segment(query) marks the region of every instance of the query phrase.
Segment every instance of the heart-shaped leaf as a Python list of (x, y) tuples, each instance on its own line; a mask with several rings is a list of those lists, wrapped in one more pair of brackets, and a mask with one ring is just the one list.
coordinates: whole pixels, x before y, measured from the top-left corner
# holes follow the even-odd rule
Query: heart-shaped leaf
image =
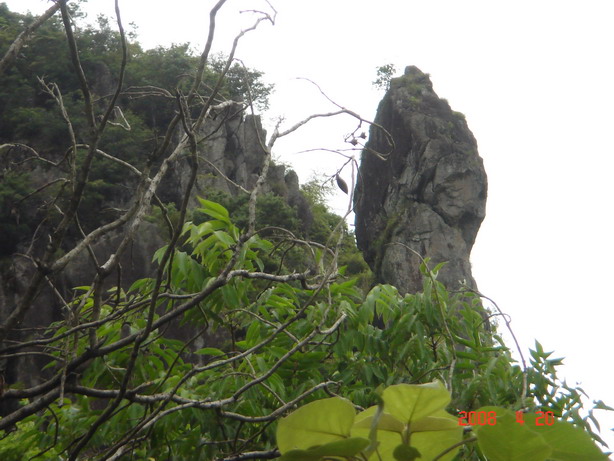
[(450, 394), (440, 381), (417, 385), (402, 384), (390, 386), (384, 390), (382, 397), (384, 401), (384, 410), (405, 424), (410, 424), (445, 408), (451, 400)]
[(349, 438), (355, 415), (354, 406), (348, 400), (338, 397), (314, 401), (304, 406), (279, 421), (277, 431), (277, 442), (279, 450), (283, 454), (294, 449), (306, 450), (315, 446), (319, 446)]
[(513, 413), (503, 408), (495, 407), (484, 407), (477, 410), (486, 412), (495, 411), (497, 415), (496, 424), (492, 425), (474, 426), (473, 430), (476, 434), (480, 448), (490, 461), (544, 461), (549, 458), (552, 453), (551, 447), (540, 434), (526, 425), (517, 422)]

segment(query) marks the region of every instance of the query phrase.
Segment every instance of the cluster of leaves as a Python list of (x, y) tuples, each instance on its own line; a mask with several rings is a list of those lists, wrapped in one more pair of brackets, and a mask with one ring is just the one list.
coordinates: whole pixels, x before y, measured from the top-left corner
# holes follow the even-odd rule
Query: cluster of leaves
[[(79, 81), (73, 69), (61, 18), (54, 16), (44, 23), (14, 62), (0, 77), (0, 143), (24, 143), (67, 168), (67, 150), (70, 144), (68, 128), (50, 88), (54, 83), (62, 94), (63, 104), (77, 137), (77, 143), (89, 144), (88, 131)], [(113, 152), (116, 158), (123, 160), (140, 169), (156, 159), (154, 153), (170, 121), (176, 114), (176, 95), (186, 91), (198, 69), (199, 57), (193, 54), (188, 44), (145, 50), (135, 41), (129, 43), (124, 88), (117, 103), (119, 112), (114, 116), (113, 124), (102, 134), (98, 147), (102, 152)], [(95, 104), (101, 108), (110, 100), (121, 64), (121, 42), (119, 33), (112, 29), (107, 18), (99, 16), (97, 26), (86, 25), (76, 38), (82, 66), (95, 98)], [(128, 190), (136, 188), (136, 179), (133, 172), (101, 156), (95, 156), (89, 175), (89, 183), (80, 207), (80, 215), (85, 231), (95, 228), (106, 218), (116, 216), (111, 209), (123, 207)], [(243, 101), (251, 101), (259, 110), (267, 109), (272, 86), (264, 82), (262, 72), (234, 64), (227, 73), (217, 97), (220, 101), (228, 98)], [(0, 56), (4, 55), (17, 34), (36, 18), (9, 11), (5, 4), (0, 4)], [(205, 70), (200, 98), (206, 100), (225, 65), (226, 57), (219, 55), (212, 57)], [(20, 233), (10, 229), (10, 243), (19, 235), (26, 237), (33, 233), (35, 226), (24, 220), (18, 225), (14, 216), (2, 206), (0, 220), (13, 228), (19, 227)], [(53, 191), (46, 190), (27, 201), (20, 202), (19, 213), (25, 214), (27, 210), (50, 198)], [(106, 203), (109, 209), (102, 215), (94, 204)], [(20, 170), (33, 169), (38, 165), (31, 161), (20, 166)], [(78, 163), (83, 161), (86, 149), (79, 149), (76, 154)], [(77, 19), (80, 15), (77, 5), (70, 13)], [(195, 116), (201, 107), (196, 104), (191, 109)], [(4, 248), (0, 256), (9, 253)], [(14, 248), (13, 242), (5, 247)]]
[(586, 432), (570, 423), (554, 419), (546, 421), (543, 415), (517, 414), (516, 419), (512, 412), (502, 407), (490, 406), (480, 408), (476, 413), (481, 416), (472, 422), (474, 437), (463, 439), (463, 421), (444, 410), (450, 402), (450, 394), (439, 381), (420, 385), (401, 384), (388, 387), (382, 391), (381, 403), (356, 414), (354, 405), (347, 400), (337, 397), (316, 401), (306, 405), (283, 419), (278, 423), (277, 438), (283, 461), (319, 461), (331, 459), (396, 461), (433, 460), (452, 461), (457, 455), (462, 445), (477, 442), (478, 451), (492, 461), (574, 461), (580, 459), (587, 461), (603, 461), (608, 457), (600, 451)]
[[(4, 414), (0, 421), (0, 459), (246, 459), (278, 457), (275, 427), (280, 418), (301, 404), (331, 396), (345, 397), (361, 407), (377, 407), (362, 414), (363, 425), (377, 427), (382, 419), (380, 389), (397, 389), (399, 384), (442, 381), (450, 393), (447, 409), (452, 414), (491, 405), (516, 411), (542, 407), (578, 424), (589, 424), (580, 417), (582, 401), (576, 390), (560, 384), (555, 371), (560, 364), (538, 346), (531, 367), (519, 367), (499, 336), (487, 326), (477, 296), (449, 292), (435, 279), (439, 268), (422, 264), (423, 292), (402, 296), (392, 286), (376, 285), (365, 296), (356, 279), (345, 277), (340, 245), (353, 246), (342, 225), (323, 208), (315, 206), (311, 229), (303, 229), (291, 207), (279, 214), (280, 197), (260, 194), (258, 186), (228, 208), (210, 200), (201, 200), (201, 209), (185, 223), (198, 163), (192, 162), (190, 180), (176, 209), (168, 205), (160, 217), (174, 225), (167, 245), (154, 254), (157, 275), (123, 286), (119, 260), (140, 226), (172, 161), (182, 154), (197, 158), (197, 133), (223, 93), (239, 97), (243, 80), (227, 73), (220, 96), (206, 91), (209, 75), (193, 77), (195, 60), (180, 46), (146, 52), (128, 44), (126, 81), (132, 86), (129, 92), (92, 77), (124, 66), (123, 54), (109, 52), (127, 44), (102, 19), (98, 29), (84, 29), (67, 49), (54, 47), (65, 40), (59, 20), (51, 18), (41, 28), (23, 55), (5, 75), (0, 92), (1, 141), (28, 141), (35, 160), (53, 165), (70, 186), (53, 191), (44, 219), (49, 229), (37, 228), (45, 247), (25, 255), (32, 261), (31, 278), (6, 319), (0, 319), (0, 354), (9, 361), (43, 356), (47, 363), (36, 384), (20, 385), (12, 381), (0, 388)], [(407, 413), (409, 406), (395, 407), (388, 402), (391, 427), (405, 438), (400, 456), (415, 456), (408, 439), (417, 440), (422, 419), (439, 416), (425, 411), (415, 422)], [(62, 304), (56, 323), (28, 331), (28, 338), (17, 328), (26, 315), (49, 307), (36, 298), (45, 285)], [(96, 270), (90, 282), (63, 294), (55, 282), (78, 254), (86, 254)], [(138, 184), (125, 209), (108, 218), (96, 204), (112, 196), (125, 171), (133, 173)], [(2, 170), (18, 197), (0, 188), (3, 210), (20, 217), (16, 208), (30, 193), (23, 176), (11, 176)], [(121, 241), (103, 262), (91, 245), (122, 228)], [(8, 43), (4, 30), (17, 29), (29, 20), (0, 7), (2, 48)], [(257, 185), (264, 183), (274, 141), (297, 128), (272, 134)], [(474, 461), (482, 456), (474, 445), (463, 445), (456, 457)], [(78, 62), (92, 84), (77, 84), (79, 71), (69, 71), (68, 60)], [(73, 28), (65, 2), (59, 2), (68, 38)], [(60, 86), (38, 87), (40, 74)], [(117, 119), (106, 119), (118, 102), (122, 109)], [(269, 13), (253, 10), (259, 19), (273, 22)], [(95, 216), (82, 226), (79, 218), (89, 211)], [(318, 191), (304, 191), (318, 205)], [(75, 242), (67, 242), (68, 231), (78, 232)], [(370, 446), (373, 442), (371, 427), (365, 428)], [(56, 117), (62, 101), (67, 113)], [(206, 51), (198, 65), (210, 62)], [(212, 22), (222, 1), (210, 12)], [(110, 168), (109, 159), (125, 168)], [(97, 159), (106, 148), (112, 155)], [(273, 233), (270, 217), (278, 219)]]
[[(57, 84), (65, 95), (71, 95), (73, 100), (66, 98), (67, 109), (75, 126), (84, 123), (79, 110), (79, 83), (73, 70), (61, 20), (53, 16), (37, 32), (36, 36), (2, 78), (0, 97), (0, 138), (9, 139), (23, 138), (31, 142), (39, 140), (48, 149), (59, 144), (47, 142), (53, 137), (65, 138), (65, 125), (57, 115), (56, 105), (41, 87), (38, 77)], [(125, 113), (127, 107), (151, 129), (164, 129), (175, 112), (173, 104), (175, 91), (185, 89), (198, 68), (199, 58), (192, 53), (189, 44), (178, 44), (144, 51), (137, 41), (129, 42), (126, 82), (127, 91), (120, 102)], [(121, 47), (119, 33), (111, 29), (107, 17), (99, 17), (97, 26), (87, 25), (76, 38), (84, 71), (103, 102), (114, 81), (105, 81), (118, 73), (121, 61), (118, 51)], [(234, 64), (226, 75), (219, 97), (237, 100), (252, 101), (259, 109), (266, 109), (273, 87), (262, 80), (263, 72)], [(0, 23), (2, 27), (0, 37), (0, 54), (4, 54), (19, 31), (35, 18), (10, 11), (3, 3), (0, 7)], [(224, 67), (227, 58), (221, 54), (211, 58), (204, 77), (205, 96), (217, 80)], [(154, 87), (169, 92), (170, 99), (149, 93), (137, 93), (135, 88)], [(39, 127), (36, 120), (45, 121), (45, 132), (40, 134)], [(71, 13), (78, 17), (78, 9)]]
[[(274, 445), (270, 424), (295, 402), (333, 383), (320, 379), (332, 372), (333, 363), (330, 359), (323, 370), (321, 361), (329, 354), (323, 349), (326, 339), (337, 332), (346, 315), (331, 309), (331, 304), (356, 303), (360, 300), (350, 284), (334, 286), (325, 293), (315, 288), (298, 288), (292, 283), (271, 285), (249, 275), (265, 269), (261, 258), (273, 249), (272, 244), (255, 236), (242, 243), (239, 228), (232, 224), (225, 209), (213, 202), (203, 201), (202, 213), (214, 218), (199, 224), (189, 223), (184, 227), (185, 245), (191, 252), (176, 251), (166, 272), (168, 290), (158, 300), (152, 321), (156, 331), (166, 328), (188, 328), (193, 339), (183, 342), (156, 335), (143, 346), (117, 414), (105, 421), (90, 443), (92, 453), (98, 453), (130, 434), (147, 434), (134, 439), (133, 454), (138, 457), (210, 458), (220, 453), (240, 452), (247, 447)], [(47, 368), (56, 377), (68, 374), (65, 390), (75, 396), (50, 405), (45, 414), (33, 413), (19, 424), (19, 429), (7, 435), (0, 451), (3, 459), (20, 459), (27, 445), (29, 456), (46, 449), (46, 456), (61, 457), (104, 411), (109, 399), (122, 397), (116, 388), (128, 373), (132, 343), (125, 338), (135, 338), (146, 329), (147, 319), (143, 311), (151, 301), (152, 279), (136, 281), (129, 290), (112, 289), (98, 311), (89, 287), (80, 287), (71, 307), (80, 324), (91, 324), (95, 318), (105, 319), (89, 333), (65, 320), (51, 326), (49, 332), (52, 337), (48, 352), (57, 357)], [(87, 368), (77, 376), (66, 369), (69, 358), (87, 356), (91, 335), (110, 352), (92, 359)], [(192, 351), (189, 346), (204, 337), (205, 342), (214, 342), (217, 332), (224, 332), (225, 340)], [(186, 301), (204, 290), (208, 293), (186, 309)], [(221, 284), (219, 276), (229, 263), (233, 269)], [(153, 258), (162, 263), (164, 247)], [(241, 251), (232, 253), (238, 245)]]
[[(349, 232), (347, 224), (342, 217), (330, 211), (326, 203), (327, 192), (322, 180), (315, 178), (300, 186), (300, 191), (308, 206), (308, 215), (301, 215), (297, 207), (289, 204), (286, 199), (272, 192), (263, 194), (258, 197), (256, 205), (256, 228), (260, 230), (260, 234), (274, 241), (286, 242), (283, 259), (267, 257), (264, 258), (266, 268), (273, 270), (281, 265), (294, 270), (304, 270), (309, 267), (305, 264), (309, 259), (306, 248), (288, 239), (288, 235), (323, 246), (330, 246), (338, 243), (338, 265), (344, 268), (344, 275), (359, 277), (358, 284), (365, 292), (371, 288), (372, 274), (356, 244), (354, 234)], [(247, 195), (231, 195), (218, 190), (210, 189), (205, 192), (209, 199), (223, 205), (233, 217), (233, 222), (242, 230), (247, 229), (249, 217)], [(197, 224), (207, 218), (196, 209), (192, 213), (192, 220)]]
[(377, 78), (371, 83), (379, 90), (387, 91), (390, 87), (390, 83), (392, 78), (396, 71), (395, 65), (391, 63), (377, 67), (376, 72)]
[[(547, 370), (528, 370), (531, 393), (523, 396), (523, 373), (497, 335), (487, 329), (473, 299), (449, 294), (424, 264), (424, 292), (401, 297), (392, 286), (378, 285), (363, 299), (354, 279), (312, 284), (306, 273), (265, 273), (264, 257), (276, 251), (277, 246), (255, 234), (246, 240), (223, 206), (203, 199), (200, 213), (210, 218), (200, 223), (188, 222), (183, 228), (184, 244), (166, 260), (167, 247), (160, 249), (153, 258), (164, 267), (165, 290), (156, 297), (154, 279), (140, 279), (127, 290), (112, 288), (101, 302), (96, 300), (89, 285), (77, 289), (66, 319), (51, 326), (41, 351), (56, 358), (48, 364), (49, 381), (65, 380), (42, 412), (23, 399), (21, 419), (13, 432), (5, 430), (0, 456), (9, 460), (40, 454), (60, 460), (94, 425), (99, 425), (85, 451), (93, 458), (122, 449), (138, 458), (212, 459), (259, 452), (275, 455), (275, 421), (298, 403), (333, 395), (347, 397), (362, 408), (379, 404), (378, 389), (384, 388), (384, 402), (399, 383), (446, 382), (452, 397), (438, 385), (436, 393), (447, 393), (446, 401), (424, 414), (401, 405), (402, 418), (387, 403), (385, 410), (418, 432), (423, 417), (447, 418), (446, 431), (453, 417), (443, 415), (443, 406), (453, 413), (493, 405), (515, 410), (547, 398), (535, 379), (556, 380), (556, 362)], [(290, 420), (330, 422), (349, 411), (335, 411), (339, 401), (322, 403), (327, 413), (312, 420), (302, 416)], [(306, 438), (303, 445), (289, 442), (277, 433), (281, 452), (291, 448), (307, 449), (330, 441)], [(566, 401), (553, 410), (559, 418), (573, 416), (580, 402)], [(357, 418), (365, 438), (377, 411), (373, 408)], [(475, 446), (462, 447), (457, 459), (481, 459)], [(417, 443), (426, 433), (412, 438), (423, 453), (441, 449)], [(324, 252), (315, 250), (313, 266), (318, 268)], [(27, 391), (10, 390), (8, 396), (27, 398)], [(313, 454), (330, 455), (316, 450), (308, 456), (288, 459), (316, 459)], [(170, 339), (178, 330), (186, 340)], [(457, 426), (446, 435), (461, 436)], [(392, 417), (377, 415), (382, 425)], [(131, 364), (137, 343), (140, 354)], [(354, 447), (365, 449), (364, 441)], [(142, 335), (149, 339), (139, 344)], [(536, 350), (535, 357), (545, 356)]]

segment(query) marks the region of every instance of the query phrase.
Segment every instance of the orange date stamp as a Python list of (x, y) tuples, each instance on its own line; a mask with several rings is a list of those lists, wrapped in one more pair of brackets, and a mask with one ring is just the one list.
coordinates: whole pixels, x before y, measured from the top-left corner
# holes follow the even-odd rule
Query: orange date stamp
[[(495, 411), (485, 412), (487, 411), (459, 411), (458, 424), (461, 426), (473, 426), (496, 425), (497, 421), (497, 415)], [(554, 423), (554, 413), (551, 411), (537, 411), (536, 413), (535, 426), (552, 426)], [(516, 418), (515, 422), (519, 424), (525, 424), (524, 417), (525, 413), (520, 410), (516, 412)]]

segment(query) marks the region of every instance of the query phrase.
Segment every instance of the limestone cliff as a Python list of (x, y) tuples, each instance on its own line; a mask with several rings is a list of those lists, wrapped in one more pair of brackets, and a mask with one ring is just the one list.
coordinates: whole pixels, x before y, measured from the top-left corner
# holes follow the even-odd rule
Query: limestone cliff
[[(205, 196), (213, 189), (233, 195), (240, 193), (234, 184), (248, 190), (253, 188), (261, 171), (265, 155), (260, 143), (265, 141), (266, 133), (262, 128), (259, 116), (244, 116), (241, 105), (235, 105), (217, 114), (198, 135), (201, 140), (198, 151), (200, 173), (192, 194), (192, 205), (197, 206), (196, 196)], [(14, 341), (22, 341), (30, 337), (29, 329), (45, 327), (62, 318), (62, 298), (71, 300), (73, 287), (91, 284), (96, 270), (88, 253), (84, 250), (59, 274), (53, 278), (54, 290), (47, 286), (39, 293), (33, 307), (37, 314), (26, 316), (18, 331), (9, 338)], [(26, 286), (35, 271), (32, 259), (38, 257), (46, 240), (23, 234), (20, 241), (12, 245), (8, 255), (0, 254), (0, 319), (6, 319), (22, 298)], [(142, 222), (132, 243), (121, 259), (121, 285), (126, 289), (138, 278), (155, 276), (155, 266), (152, 262), (153, 253), (166, 243), (165, 229), (153, 222)], [(306, 227), (311, 216), (309, 205), (300, 192), (297, 174), (281, 165), (272, 164), (262, 191), (280, 196), (295, 209)], [(37, 187), (61, 177), (63, 173), (60, 169), (23, 161), (31, 155), (23, 149), (15, 149), (0, 154), (0, 173), (16, 167), (28, 172), (32, 186)], [(48, 360), (37, 355), (0, 361), (0, 371), (8, 382), (21, 382), (28, 386), (35, 385), (43, 378), (39, 371)], [(190, 172), (189, 156), (185, 155), (179, 157), (167, 174), (157, 194), (165, 202), (173, 202), (178, 206), (185, 191)], [(95, 241), (91, 248), (98, 261), (105, 261), (117, 247), (125, 230), (121, 228), (110, 232)], [(125, 192), (114, 198), (114, 202), (97, 203), (97, 209), (128, 208), (136, 183), (128, 177), (123, 185)], [(71, 234), (66, 241), (66, 247), (70, 248), (80, 236)], [(165, 332), (171, 336), (181, 337), (180, 328)], [(117, 283), (120, 274), (109, 278), (109, 283)], [(45, 227), (38, 231), (44, 235)]]
[[(240, 193), (238, 186), (248, 190), (253, 189), (261, 172), (266, 154), (263, 146), (266, 141), (266, 132), (262, 127), (260, 116), (254, 115), (245, 115), (243, 106), (237, 103), (224, 109), (220, 113), (216, 113), (210, 123), (206, 123), (198, 134), (200, 141), (198, 152), (199, 160), (199, 173), (193, 196), (203, 195), (211, 189), (233, 195)], [(304, 208), (309, 206), (301, 195), (297, 174), (283, 165), (271, 164), (263, 188), (263, 193), (272, 193), (282, 197), (291, 205), (299, 208), (299, 214), (308, 212)], [(183, 191), (187, 185), (190, 174), (189, 160), (186, 155), (178, 159), (168, 174), (161, 188), (160, 193), (164, 201), (180, 202)], [(192, 205), (197, 206), (199, 201), (193, 199)]]
[(355, 196), (356, 228), (357, 243), (375, 274), (378, 282), (393, 284), (403, 293), (413, 293), (421, 290), (420, 259), (414, 252), (431, 259), (431, 267), (438, 262), (448, 262), (439, 273), (439, 279), (450, 289), (458, 288), (462, 280), (472, 287), (476, 285), (471, 273), (470, 253), (485, 213), (487, 190), (487, 180), (476, 142), (462, 114), (452, 111), (446, 100), (440, 99), (433, 90), (429, 76), (413, 66), (406, 67), (404, 76), (392, 80), (388, 91), (379, 105), (375, 122), (388, 130), (394, 141), (394, 148), (385, 161), (374, 155), (369, 151), (384, 152), (391, 150), (387, 139), (378, 128), (372, 127), (368, 142), (362, 156)]

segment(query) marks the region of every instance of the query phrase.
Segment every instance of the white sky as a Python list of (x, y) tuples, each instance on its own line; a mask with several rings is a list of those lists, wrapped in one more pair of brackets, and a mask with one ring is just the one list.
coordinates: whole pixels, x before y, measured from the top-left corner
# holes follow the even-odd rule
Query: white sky
[[(406, 65), (415, 65), (431, 75), (435, 91), (466, 117), (479, 145), (489, 179), (488, 209), (472, 255), (474, 275), (482, 292), (493, 299), (514, 319), (512, 324), (527, 357), (536, 337), (546, 349), (566, 358), (562, 375), (572, 384), (579, 382), (589, 395), (614, 407), (614, 302), (612, 297), (614, 248), (612, 234), (614, 147), (614, 64), (612, 58), (614, 39), (614, 3), (610, 0), (499, 0), (377, 0), (271, 0), (278, 12), (276, 27), (265, 24), (244, 39), (237, 54), (247, 65), (262, 70), (277, 89), (267, 121), (284, 114), (289, 125), (314, 112), (326, 112), (333, 108), (308, 84), (294, 77), (307, 77), (317, 82), (334, 100), (372, 120), (381, 95), (372, 88), (376, 66), (393, 62), (401, 73)], [(204, 42), (212, 0), (123, 0), (124, 23), (137, 22), (140, 41), (145, 47), (190, 41), (195, 47)], [(355, 129), (354, 121), (334, 123), (328, 119), (278, 145), (275, 154), (295, 167), (303, 181), (314, 171), (332, 175), (344, 160), (332, 154), (295, 154), (299, 150), (318, 147), (342, 147), (343, 135)], [(231, 38), (246, 22), (235, 13), (238, 9), (267, 8), (263, 0), (229, 0), (227, 9), (218, 17), (219, 51), (228, 50)], [(10, 9), (40, 13), (51, 4), (43, 0), (7, 0)], [(599, 411), (603, 436), (614, 451), (614, 415)], [(89, 0), (88, 12), (96, 7), (112, 12), (112, 0)], [(341, 196), (333, 202), (341, 210)], [(350, 182), (349, 169), (341, 174)]]

